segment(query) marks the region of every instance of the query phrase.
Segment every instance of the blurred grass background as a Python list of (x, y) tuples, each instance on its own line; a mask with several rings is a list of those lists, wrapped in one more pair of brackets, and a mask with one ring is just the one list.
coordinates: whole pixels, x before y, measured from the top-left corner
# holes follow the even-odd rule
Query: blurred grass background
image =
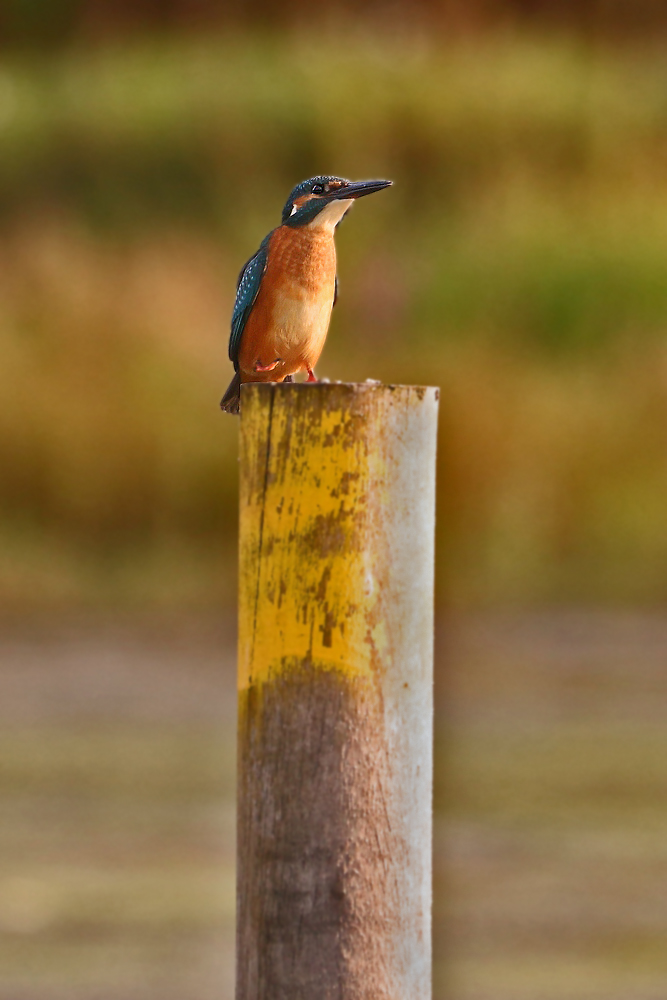
[(574, 36), (529, 37), (512, 34), (434, 41), (367, 35), (310, 37), (305, 33), (129, 40), (104, 47), (6, 55), (0, 74), (0, 285), (2, 357), (0, 594), (9, 604), (217, 602), (233, 593), (237, 426), (216, 412), (229, 373), (225, 342), (237, 270), (274, 224), (293, 181), (322, 170), (356, 176), (388, 175), (397, 182), (390, 194), (355, 211), (339, 232), (341, 296), (319, 372), (332, 378), (423, 382), (442, 385), (439, 518), (440, 597), (458, 606), (501, 601), (661, 601), (667, 592), (664, 427), (667, 388), (665, 247), (667, 239), (667, 65), (662, 47), (586, 46)]
[(217, 410), (232, 369), (225, 352), (237, 270), (275, 224), (290, 187), (315, 172), (395, 179), (391, 192), (356, 207), (338, 233), (340, 297), (318, 373), (331, 379), (434, 383), (442, 387), (439, 458), (435, 956), (437, 1000), (665, 1000), (667, 915), (658, 890), (665, 873), (664, 763), (667, 710), (664, 603), (667, 592), (667, 281), (667, 15), (659, 0), (425, 0), (361, 8), (341, 2), (317, 12), (298, 1), (215, 4), (210, 0), (8, 0), (0, 10), (0, 693), (1, 741), (0, 998), (10, 1000), (200, 1000), (231, 996), (233, 913), (233, 611), (236, 585), (237, 423)]

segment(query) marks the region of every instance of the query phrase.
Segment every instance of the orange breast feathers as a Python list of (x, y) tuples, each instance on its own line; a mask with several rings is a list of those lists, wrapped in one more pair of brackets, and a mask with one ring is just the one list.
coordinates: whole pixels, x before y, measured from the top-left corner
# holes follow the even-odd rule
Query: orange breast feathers
[(336, 260), (333, 232), (323, 228), (281, 226), (272, 232), (268, 250), (268, 261), (259, 293), (244, 329), (238, 359), (243, 381), (281, 381), (288, 375), (314, 368), (323, 348), (329, 325), (335, 290)]

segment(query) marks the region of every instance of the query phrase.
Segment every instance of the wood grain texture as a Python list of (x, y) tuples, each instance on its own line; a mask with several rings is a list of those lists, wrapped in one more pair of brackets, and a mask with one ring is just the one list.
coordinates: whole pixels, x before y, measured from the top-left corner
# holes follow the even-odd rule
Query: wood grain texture
[(253, 385), (242, 387), (241, 458), (237, 1000), (371, 1000), (430, 997), (432, 658), (434, 485), (437, 389), (370, 385)]

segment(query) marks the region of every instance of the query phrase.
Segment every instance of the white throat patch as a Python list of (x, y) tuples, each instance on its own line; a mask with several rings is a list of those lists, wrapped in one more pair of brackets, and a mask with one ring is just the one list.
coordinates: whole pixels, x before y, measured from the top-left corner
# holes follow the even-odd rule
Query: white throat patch
[(338, 199), (330, 202), (322, 209), (309, 225), (310, 228), (334, 228), (353, 204), (355, 199)]

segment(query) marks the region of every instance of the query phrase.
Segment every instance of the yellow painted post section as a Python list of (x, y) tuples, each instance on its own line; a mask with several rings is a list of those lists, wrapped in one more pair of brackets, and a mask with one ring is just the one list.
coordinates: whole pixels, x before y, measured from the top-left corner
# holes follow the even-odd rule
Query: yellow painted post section
[[(278, 678), (295, 660), (344, 674), (350, 678), (370, 676), (381, 667), (388, 643), (382, 614), (384, 560), (372, 541), (374, 531), (381, 530), (386, 462), (380, 398), (348, 385), (323, 385), (327, 406), (323, 406), (316, 387), (253, 384), (243, 387), (241, 456), (239, 690)], [(283, 394), (279, 405), (274, 405), (276, 392)]]

